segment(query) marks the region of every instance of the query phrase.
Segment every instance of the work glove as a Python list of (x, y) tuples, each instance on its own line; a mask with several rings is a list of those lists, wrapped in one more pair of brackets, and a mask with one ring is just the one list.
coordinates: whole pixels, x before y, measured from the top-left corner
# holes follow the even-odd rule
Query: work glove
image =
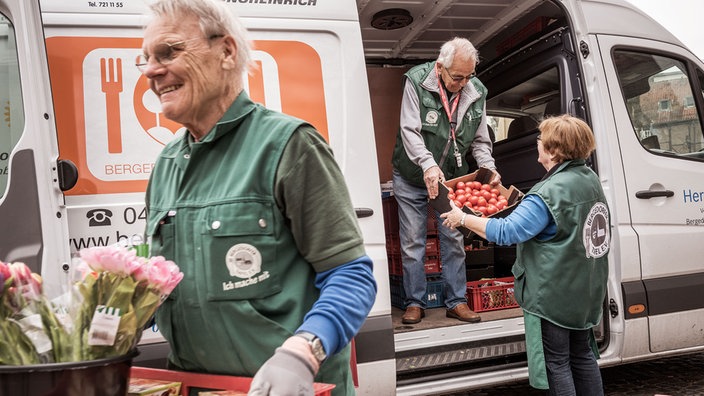
[(276, 349), (274, 355), (266, 361), (258, 371), (254, 377), (249, 391), (248, 396), (314, 396), (313, 382), (316, 369), (307, 357), (303, 356), (297, 351), (282, 346)]

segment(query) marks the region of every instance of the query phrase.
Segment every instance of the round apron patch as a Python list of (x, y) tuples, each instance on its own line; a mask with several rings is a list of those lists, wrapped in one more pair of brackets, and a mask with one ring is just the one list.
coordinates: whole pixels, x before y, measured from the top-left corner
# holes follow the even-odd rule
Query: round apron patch
[(262, 258), (260, 253), (257, 248), (249, 244), (242, 243), (231, 247), (226, 254), (225, 261), (230, 274), (232, 276), (244, 279), (248, 279), (261, 271)]
[(434, 110), (430, 110), (426, 115), (425, 121), (429, 124), (433, 124), (433, 125), (437, 123), (439, 116), (438, 112)]
[(591, 257), (598, 258), (603, 256), (608, 252), (610, 239), (609, 234), (609, 216), (607, 206), (603, 203), (597, 202), (590, 210), (583, 228), (583, 239), (587, 258)]

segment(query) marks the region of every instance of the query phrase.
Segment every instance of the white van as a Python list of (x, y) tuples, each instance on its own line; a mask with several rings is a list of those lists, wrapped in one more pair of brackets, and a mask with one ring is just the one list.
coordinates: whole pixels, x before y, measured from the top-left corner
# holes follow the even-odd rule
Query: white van
[[(483, 310), (478, 325), (444, 319), (444, 308), (426, 310), (427, 317), (417, 326), (400, 325), (401, 309), (391, 301), (398, 294), (392, 246), (386, 246), (393, 216), (393, 197), (383, 198), (380, 184), (391, 178), (391, 148), (397, 132), (402, 73), (414, 64), (434, 59), (439, 46), (453, 35), (467, 35), (480, 50), (479, 77), (488, 88), (487, 114), (496, 137), (493, 153), (504, 184), (526, 191), (545, 173), (536, 161), (536, 124), (546, 115), (567, 112), (584, 118), (593, 128), (598, 146), (590, 164), (600, 176), (613, 215), (609, 282), (602, 323), (598, 329), (602, 366), (704, 350), (704, 264), (704, 134), (704, 64), (655, 21), (622, 0), (508, 0), (484, 6), (465, 0), (446, 1), (443, 7), (415, 2), (406, 10), (385, 10), (385, 2), (369, 0), (228, 0), (252, 32), (258, 70), (247, 79), (250, 96), (267, 106), (309, 120), (328, 139), (347, 180), (379, 285), (376, 303), (355, 342), (356, 358), (353, 362), (360, 395), (422, 395), (441, 394), (527, 379), (522, 314), (517, 307)], [(25, 262), (43, 275), (48, 293), (58, 294), (66, 286), (72, 255), (82, 247), (142, 240), (145, 219), (143, 194), (155, 156), (181, 127), (166, 119), (133, 62), (140, 50), (145, 0), (100, 1), (0, 0), (0, 165), (0, 260)], [(509, 276), (516, 248), (487, 245), (479, 259), (475, 251), (468, 251), (468, 272), (472, 278)], [(164, 358), (167, 347), (156, 330), (145, 335), (136, 364), (151, 365)], [(481, 240), (467, 240), (468, 245), (482, 245)]]

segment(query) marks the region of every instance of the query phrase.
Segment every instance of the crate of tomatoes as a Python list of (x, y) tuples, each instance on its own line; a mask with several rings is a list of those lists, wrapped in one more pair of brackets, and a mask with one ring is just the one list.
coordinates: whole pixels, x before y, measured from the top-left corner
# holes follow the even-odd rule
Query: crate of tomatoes
[[(514, 186), (506, 187), (499, 185), (493, 186), (489, 184), (494, 176), (495, 171), (485, 168), (481, 168), (474, 172), (439, 184), (439, 196), (430, 201), (431, 205), (441, 213), (451, 210), (450, 202), (453, 201), (457, 207), (470, 214), (482, 217), (506, 217), (520, 201), (524, 194)], [(467, 234), (469, 230), (462, 230)]]

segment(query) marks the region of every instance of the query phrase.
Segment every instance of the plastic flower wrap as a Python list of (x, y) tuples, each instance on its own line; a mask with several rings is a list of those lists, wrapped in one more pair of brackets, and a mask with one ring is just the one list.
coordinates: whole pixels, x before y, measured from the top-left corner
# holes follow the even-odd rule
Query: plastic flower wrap
[(148, 259), (137, 255), (135, 251), (122, 246), (92, 247), (80, 251), (80, 269), (83, 279), (77, 283), (79, 305), (73, 304), (79, 309), (74, 313), (73, 334), (73, 361), (90, 360), (122, 355), (127, 353), (136, 346), (146, 325), (151, 319), (161, 303), (182, 279), (183, 275), (175, 264), (159, 256)]
[(137, 346), (143, 330), (150, 321), (158, 307), (173, 290), (184, 276), (173, 262), (160, 257), (145, 258), (137, 255), (134, 250), (124, 246), (107, 246), (81, 250), (77, 265), (79, 279), (70, 287), (71, 292), (51, 302), (43, 295), (41, 278), (22, 263), (7, 264), (0, 262), (0, 364), (19, 365), (86, 361), (124, 355)]
[(70, 346), (67, 331), (54, 312), (54, 307), (42, 293), (41, 278), (30, 270), (24, 263), (0, 263), (0, 364), (26, 365), (31, 364), (59, 362), (70, 352)]

